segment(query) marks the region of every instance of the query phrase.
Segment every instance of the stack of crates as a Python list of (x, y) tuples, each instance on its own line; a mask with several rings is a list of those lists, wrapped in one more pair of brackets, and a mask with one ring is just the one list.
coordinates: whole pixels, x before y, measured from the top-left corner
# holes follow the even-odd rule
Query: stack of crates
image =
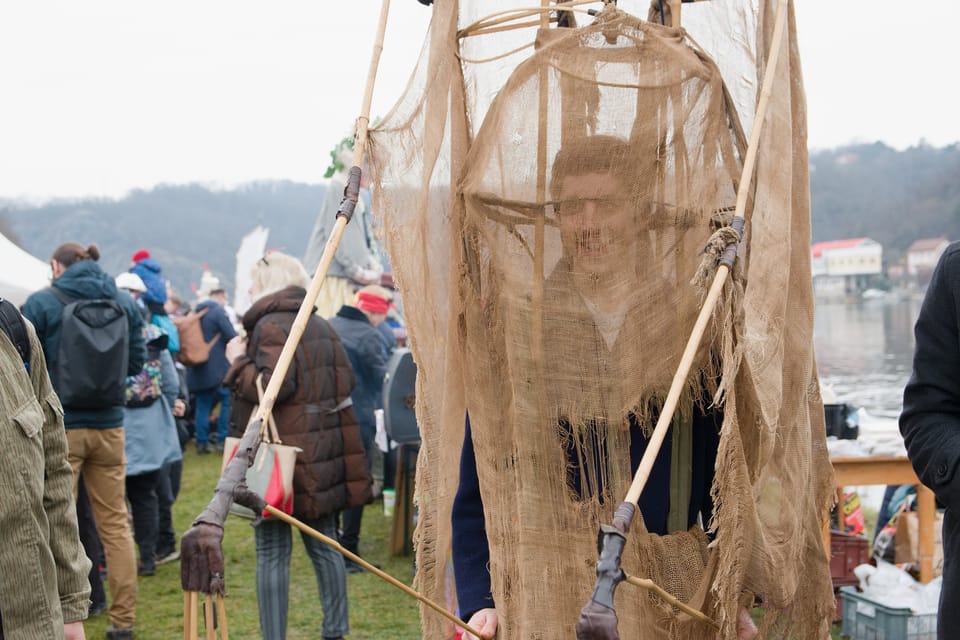
[(842, 586), (854, 586), (860, 583), (852, 571), (856, 566), (867, 563), (870, 558), (869, 542), (865, 537), (848, 534), (840, 531), (832, 530), (830, 534), (831, 557), (830, 562), (831, 577), (835, 589)]
[(889, 607), (866, 598), (853, 587), (841, 587), (840, 592), (842, 599), (842, 634), (854, 640), (937, 640), (937, 613), (914, 615), (910, 608), (897, 608)]

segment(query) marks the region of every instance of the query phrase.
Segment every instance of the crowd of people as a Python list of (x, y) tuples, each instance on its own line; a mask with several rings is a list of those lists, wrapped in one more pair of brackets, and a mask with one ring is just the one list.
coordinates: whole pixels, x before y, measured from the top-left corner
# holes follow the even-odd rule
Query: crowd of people
[[(218, 282), (202, 288), (194, 304), (185, 305), (164, 277), (161, 264), (144, 249), (134, 252), (129, 269), (112, 277), (99, 266), (99, 247), (67, 242), (51, 255), (51, 287), (33, 293), (19, 311), (0, 299), (0, 407), (10, 428), (0, 434), (6, 458), (0, 469), (0, 486), (17, 486), (24, 499), (13, 508), (0, 505), (0, 518), (11, 551), (0, 553), (0, 640), (43, 637), (84, 640), (83, 619), (108, 612), (107, 640), (134, 639), (139, 579), (154, 576), (158, 565), (179, 560), (173, 510), (179, 492), (185, 453), (192, 445), (197, 456), (223, 452), (228, 437), (242, 437), (275, 370), (311, 281), (302, 261), (279, 251), (267, 252), (251, 269), (250, 307), (238, 318)], [(278, 393), (271, 415), (279, 438), (299, 449), (293, 472), (292, 514), (359, 557), (363, 509), (377, 493), (376, 411), (383, 407), (382, 389), (391, 353), (399, 344), (388, 320), (394, 292), (375, 283), (383, 269), (362, 256), (344, 260), (322, 297), (323, 309), (310, 316)], [(571, 300), (563, 308), (589, 320), (588, 352), (598, 370), (619, 350), (635, 302), (615, 288), (617, 268), (606, 248), (630, 235), (626, 228), (635, 212), (618, 196), (629, 177), (624, 165), (609, 162), (617, 145), (604, 139), (605, 154), (568, 164), (558, 155), (553, 178), (564, 257), (545, 283), (546, 295)], [(907, 388), (901, 427), (918, 473), (950, 507), (954, 461), (952, 442), (958, 392), (943, 377), (956, 369), (956, 245), (940, 263), (918, 323), (914, 376)], [(501, 626), (499, 603), (493, 597), (490, 568), (495, 554), (487, 535), (477, 455), (468, 414), (451, 525), (455, 581), (460, 612), (488, 638)], [(686, 500), (671, 499), (673, 440), (666, 438), (639, 502), (647, 531), (663, 536), (710, 522), (712, 473), (719, 443), (719, 410), (694, 410), (689, 418), (691, 463), (683, 468)], [(284, 521), (266, 519), (255, 527), (256, 589), (261, 634), (270, 639), (286, 638), (292, 532)], [(348, 575), (364, 569), (314, 538), (300, 535), (317, 577), (324, 640), (340, 640), (349, 633)], [(592, 443), (601, 424), (592, 418), (578, 434), (564, 414), (557, 420), (557, 449), (565, 460), (567, 490), (577, 503), (601, 500), (608, 450), (578, 452), (577, 437)], [(953, 551), (959, 538), (949, 508), (945, 529), (945, 592), (957, 579)], [(630, 415), (630, 468), (636, 469), (647, 445), (637, 417)], [(757, 636), (746, 606), (737, 621), (740, 638)], [(564, 367), (586, 366), (557, 358), (547, 375), (561, 382)], [(551, 317), (546, 323), (548, 338), (558, 332)], [(940, 623), (952, 620), (952, 610), (943, 609)], [(389, 461), (380, 478), (389, 485)], [(25, 580), (36, 588), (17, 588)]]
[[(107, 612), (107, 640), (134, 638), (139, 579), (154, 576), (158, 565), (179, 560), (173, 510), (180, 486), (185, 454), (192, 446), (197, 456), (223, 451), (228, 435), (241, 436), (258, 401), (257, 383), (267, 384), (308, 287), (310, 279), (300, 259), (276, 251), (265, 254), (252, 269), (251, 306), (239, 319), (227, 302), (227, 292), (214, 281), (188, 306), (170, 286), (159, 263), (145, 248), (134, 252), (129, 269), (114, 276), (101, 269), (99, 247), (69, 242), (57, 247), (50, 259), (52, 285), (31, 295), (20, 310), (0, 301), (5, 339), (0, 338), (4, 383), (1, 403), (30, 441), (24, 453), (14, 446), (17, 463), (38, 459), (37, 501), (15, 520), (2, 513), (4, 523), (49, 527), (47, 546), (34, 556), (0, 559), (6, 571), (0, 585), (0, 638), (84, 638), (82, 619)], [(387, 360), (398, 339), (385, 320), (392, 305), (393, 290), (368, 284), (372, 277), (353, 285), (360, 289), (328, 319), (312, 315), (272, 412), (282, 441), (300, 447), (295, 469), (293, 514), (358, 553), (362, 510), (374, 497), (374, 411), (382, 406), (381, 392)], [(257, 573), (256, 586), (263, 637), (285, 638), (291, 533), (287, 524), (266, 520), (256, 528)], [(324, 615), (323, 638), (340, 639), (349, 632), (346, 575), (363, 570), (330, 548), (306, 536), (304, 542), (315, 569)], [(36, 570), (45, 588), (28, 598), (14, 596), (10, 578)], [(17, 472), (5, 463), (2, 474)]]

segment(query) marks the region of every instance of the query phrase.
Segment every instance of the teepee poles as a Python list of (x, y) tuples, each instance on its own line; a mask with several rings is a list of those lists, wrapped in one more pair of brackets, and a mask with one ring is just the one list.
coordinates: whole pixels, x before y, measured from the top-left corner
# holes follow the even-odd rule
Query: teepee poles
[[(611, 640), (618, 638), (616, 614), (613, 599), (618, 584), (626, 579), (620, 563), (627, 533), (634, 517), (639, 499), (672, 421), (677, 405), (708, 323), (713, 313), (730, 270), (736, 258), (737, 244), (733, 243), (723, 252), (713, 281), (685, 348), (654, 430), (626, 496), (614, 515), (613, 526), (603, 525), (600, 532), (601, 542), (600, 556), (597, 566), (597, 580), (591, 599), (582, 610), (577, 626), (577, 640)], [(742, 233), (748, 193), (753, 180), (757, 152), (786, 28), (789, 0), (779, 0), (755, 118), (741, 174), (733, 223), (739, 237)]]

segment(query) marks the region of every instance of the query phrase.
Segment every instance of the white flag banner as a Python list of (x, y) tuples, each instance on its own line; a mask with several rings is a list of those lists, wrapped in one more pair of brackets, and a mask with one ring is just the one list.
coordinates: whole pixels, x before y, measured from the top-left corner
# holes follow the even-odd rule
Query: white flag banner
[(251, 272), (254, 265), (265, 254), (269, 233), (269, 229), (258, 224), (254, 229), (243, 237), (236, 255), (236, 264), (234, 308), (238, 316), (242, 317), (243, 313), (251, 306), (252, 302), (250, 298), (249, 290), (252, 283)]

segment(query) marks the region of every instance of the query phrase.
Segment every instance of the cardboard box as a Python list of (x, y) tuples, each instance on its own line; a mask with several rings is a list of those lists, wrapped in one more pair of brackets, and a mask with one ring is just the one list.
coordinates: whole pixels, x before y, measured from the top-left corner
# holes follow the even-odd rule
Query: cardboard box
[[(919, 564), (919, 520), (917, 512), (910, 511), (899, 514), (895, 538), (895, 564), (910, 563)], [(937, 510), (934, 526), (934, 577), (941, 575), (943, 566), (942, 528), (943, 520), (943, 512)]]

